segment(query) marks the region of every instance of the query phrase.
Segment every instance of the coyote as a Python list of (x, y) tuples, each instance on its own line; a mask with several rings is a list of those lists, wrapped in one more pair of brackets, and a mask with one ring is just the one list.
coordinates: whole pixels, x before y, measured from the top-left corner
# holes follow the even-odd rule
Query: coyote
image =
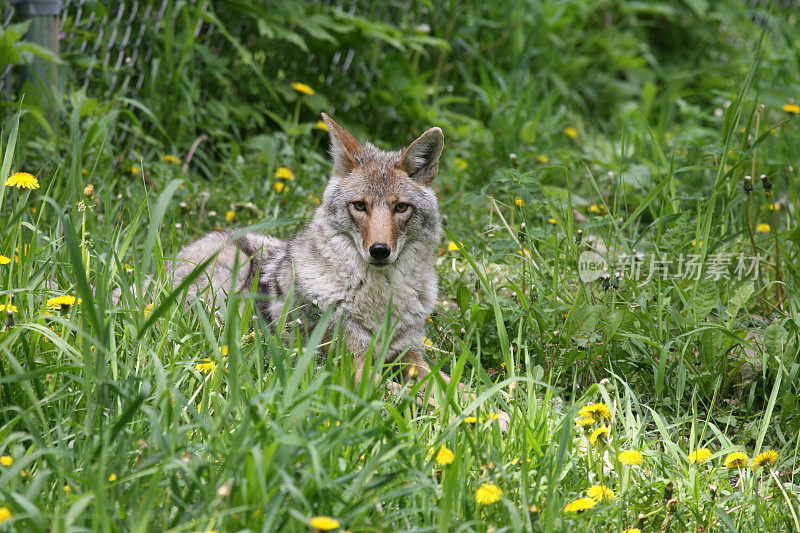
[[(174, 284), (178, 284), (200, 264), (215, 256), (204, 273), (188, 289), (187, 299), (210, 298), (233, 292), (246, 293), (256, 286), (255, 308), (268, 325), (280, 317), (288, 294), (293, 290), (293, 299), (287, 308), (313, 323), (316, 310), (332, 309), (331, 324), (343, 323), (348, 350), (355, 356), (356, 380), (360, 380), (366, 354), (374, 335), (381, 327), (391, 300), (394, 334), (386, 347), (386, 362), (401, 360), (405, 379), (415, 375), (420, 379), (431, 372), (423, 357), (426, 319), (433, 310), (437, 296), (436, 253), (443, 236), (436, 194), (431, 185), (437, 173), (444, 142), (442, 130), (437, 127), (429, 129), (402, 151), (383, 151), (369, 143), (362, 144), (326, 114), (321, 115), (329, 131), (333, 172), (310, 223), (292, 239), (285, 241), (269, 236), (251, 233), (236, 237), (231, 231), (210, 233), (179, 251), (174, 266)], [(507, 416), (501, 412), (501, 425), (507, 426)], [(399, 384), (389, 382), (390, 388), (398, 390)], [(450, 378), (442, 372), (445, 383)]]

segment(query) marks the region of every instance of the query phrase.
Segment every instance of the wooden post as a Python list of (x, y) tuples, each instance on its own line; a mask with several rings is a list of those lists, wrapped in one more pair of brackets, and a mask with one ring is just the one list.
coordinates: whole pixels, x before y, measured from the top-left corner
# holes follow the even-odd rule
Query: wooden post
[[(59, 53), (58, 21), (62, 8), (62, 0), (11, 0), (17, 7), (17, 11), (22, 17), (31, 21), (30, 26), (25, 38), (49, 50), (57, 57)], [(45, 59), (35, 56), (28, 70), (27, 79), (39, 90), (44, 110), (51, 124), (55, 128), (54, 112), (57, 106), (55, 100), (61, 92), (58, 66), (54, 63)]]

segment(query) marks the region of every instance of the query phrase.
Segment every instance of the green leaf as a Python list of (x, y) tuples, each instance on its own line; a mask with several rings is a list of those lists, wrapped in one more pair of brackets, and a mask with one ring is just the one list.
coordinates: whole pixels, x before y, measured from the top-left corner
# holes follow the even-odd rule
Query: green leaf
[(7, 37), (2, 37), (0, 40), (0, 67), (3, 67), (7, 65), (15, 64), (20, 61), (20, 53), (14, 45), (12, 40)]
[(34, 55), (59, 65), (64, 64), (64, 62), (55, 54), (49, 49), (35, 43), (29, 42), (22, 42), (17, 45), (17, 49), (28, 52)]
[(768, 354), (772, 360), (781, 361), (783, 356), (786, 343), (787, 332), (783, 327), (778, 319), (774, 319), (765, 331), (764, 336), (764, 345)]
[(697, 283), (693, 301), (694, 320), (698, 322), (702, 321), (717, 305), (719, 300), (717, 284), (710, 280), (702, 279)]
[(457, 290), (457, 303), (460, 309), (465, 312), (469, 309), (471, 297), (468, 289), (464, 285), (460, 285)]
[(593, 305), (580, 308), (575, 312), (572, 323), (571, 335), (574, 337), (585, 337), (595, 329), (599, 320), (603, 307), (600, 305)]
[(730, 329), (739, 311), (751, 297), (754, 291), (754, 285), (753, 281), (749, 280), (737, 288), (736, 292), (730, 297), (726, 311), (729, 317), (727, 324), (728, 328)]

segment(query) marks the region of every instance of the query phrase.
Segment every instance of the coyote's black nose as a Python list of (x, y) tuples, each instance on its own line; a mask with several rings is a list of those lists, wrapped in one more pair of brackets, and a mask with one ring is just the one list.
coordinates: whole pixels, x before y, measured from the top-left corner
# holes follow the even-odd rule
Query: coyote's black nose
[(391, 250), (389, 245), (385, 243), (376, 243), (370, 246), (369, 251), (371, 257), (377, 260), (385, 260), (390, 256)]

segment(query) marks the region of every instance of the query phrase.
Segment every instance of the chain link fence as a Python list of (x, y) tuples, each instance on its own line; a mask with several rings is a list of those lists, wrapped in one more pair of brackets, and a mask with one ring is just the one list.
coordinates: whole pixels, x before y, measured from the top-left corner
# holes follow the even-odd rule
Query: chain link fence
[[(98, 95), (132, 95), (143, 86), (147, 70), (147, 65), (152, 56), (152, 48), (145, 36), (159, 33), (165, 23), (164, 14), (171, 0), (137, 0), (122, 2), (105, 2), (94, 0), (65, 0), (59, 17), (57, 35), (61, 56), (66, 59), (71, 68), (68, 77), (79, 87)], [(22, 72), (17, 72), (15, 65), (7, 65), (0, 77), (0, 92), (12, 95), (14, 88), (22, 82)], [(16, 20), (15, 13), (19, 5), (11, 4), (0, 17), (4, 28)], [(204, 10), (208, 5), (208, 0), (187, 0), (192, 7)], [(212, 31), (211, 27), (200, 20), (195, 30), (195, 38), (203, 31)]]

